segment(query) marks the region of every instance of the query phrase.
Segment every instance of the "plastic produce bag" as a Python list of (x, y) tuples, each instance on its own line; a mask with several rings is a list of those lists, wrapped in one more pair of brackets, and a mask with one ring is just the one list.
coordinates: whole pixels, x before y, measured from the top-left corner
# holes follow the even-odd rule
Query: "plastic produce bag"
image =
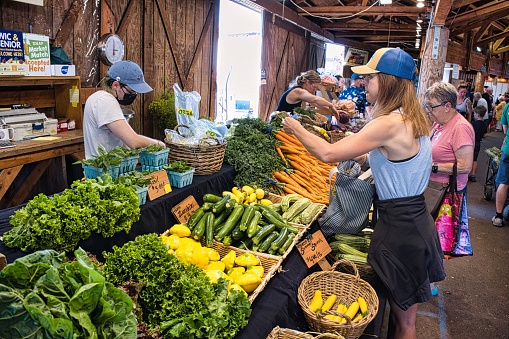
[(176, 82), (173, 87), (174, 91), (175, 101), (175, 110), (178, 124), (191, 125), (191, 118), (199, 119), (199, 104), (201, 97), (199, 93), (195, 91), (191, 92), (183, 92)]

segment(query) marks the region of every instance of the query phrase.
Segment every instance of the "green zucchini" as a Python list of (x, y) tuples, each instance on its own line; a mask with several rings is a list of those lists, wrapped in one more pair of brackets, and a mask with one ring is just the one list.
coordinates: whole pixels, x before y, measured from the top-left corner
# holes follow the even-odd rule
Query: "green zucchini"
[(230, 235), (226, 235), (228, 236), (223, 237), (222, 242), (225, 246), (229, 246), (231, 245), (233, 241), (231, 236)]
[(276, 227), (274, 224), (270, 224), (268, 225), (263, 227), (253, 238), (253, 243), (256, 245), (260, 244), (268, 235), (276, 229)]
[(283, 222), (276, 218), (273, 213), (267, 212), (267, 210), (263, 210), (262, 214), (267, 220), (269, 222), (275, 225), (278, 230), (281, 230), (285, 227), (287, 227), (289, 231), (296, 234), (299, 232), (298, 229), (290, 225), (286, 222)]
[(282, 215), (283, 219), (289, 220), (293, 220), (296, 216), (303, 212), (311, 203), (311, 200), (307, 198), (300, 198), (300, 199), (294, 202)]
[(248, 205), (248, 206), (245, 207), (239, 226), (241, 231), (246, 231), (248, 226), (249, 221), (252, 219), (255, 213), (255, 210), (253, 206)]
[(258, 251), (262, 253), (267, 251), (273, 242), (279, 235), (279, 233), (275, 231), (274, 230), (271, 234), (264, 239), (259, 248)]
[(203, 201), (206, 202), (215, 203), (221, 200), (223, 198), (219, 196), (212, 194), (208, 193), (203, 196)]
[(250, 249), (253, 243), (253, 242), (251, 238), (247, 238), (247, 239), (242, 240), (240, 245), (238, 247), (239, 249), (243, 249), (248, 250)]
[(206, 224), (206, 220), (207, 218), (205, 214), (210, 212), (206, 212), (198, 222), (197, 224), (192, 231), (192, 234), (191, 234), (193, 238), (199, 241), (205, 232)]
[(233, 230), (231, 234), (232, 239), (235, 241), (235, 240), (239, 240), (245, 237), (246, 233), (246, 232), (241, 230), (240, 228), (240, 224), (237, 224), (235, 228)]
[(227, 220), (227, 219), (231, 213), (231, 211), (234, 209), (232, 208), (226, 208), (220, 215), (216, 217), (214, 223), (214, 227), (217, 228), (217, 226)]
[(219, 214), (226, 208), (229, 201), (231, 199), (229, 195), (225, 195), (221, 200), (215, 203), (212, 207), (212, 212), (216, 213), (214, 214)]
[(203, 216), (205, 212), (203, 209), (203, 208), (200, 207), (192, 214), (188, 221), (188, 228), (191, 230), (193, 230), (196, 225)]
[(239, 220), (242, 216), (244, 209), (244, 205), (240, 204), (239, 204), (234, 207), (234, 208), (232, 212), (226, 221), (224, 227), (215, 235), (215, 239), (218, 241), (222, 241), (225, 236), (230, 235)]
[(201, 207), (205, 211), (207, 211), (211, 210), (215, 203), (206, 202), (205, 201)]
[(214, 226), (214, 221), (215, 217), (213, 213), (211, 212), (206, 212), (204, 216), (206, 218), (205, 223), (206, 227), (205, 231), (206, 247), (212, 248), (211, 247), (213, 246)]
[(296, 235), (293, 233), (289, 233), (285, 241), (282, 246), (278, 249), (279, 254), (283, 255), (288, 249), (292, 243)]
[(247, 227), (247, 235), (250, 239), (251, 238), (257, 233), (257, 226), (262, 216), (262, 215), (259, 211), (255, 211), (254, 214), (254, 215), (251, 219)]
[(271, 247), (274, 251), (278, 250), (278, 248), (282, 246), (284, 243), (289, 233), (290, 233), (287, 227), (285, 227), (279, 232), (279, 236), (272, 242)]

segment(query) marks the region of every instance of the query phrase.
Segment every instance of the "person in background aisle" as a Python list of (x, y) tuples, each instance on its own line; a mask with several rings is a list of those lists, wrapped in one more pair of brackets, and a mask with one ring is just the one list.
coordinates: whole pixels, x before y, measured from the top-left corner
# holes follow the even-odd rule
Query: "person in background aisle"
[(482, 106), (477, 106), (474, 110), (474, 119), (472, 122), (472, 126), (474, 130), (475, 138), (475, 143), (474, 148), (472, 168), (470, 173), (468, 176), (468, 180), (472, 182), (476, 182), (477, 163), (478, 155), (480, 151), (480, 147), (482, 139), (485, 134), (487, 129), (485, 124), (482, 118), (486, 113), (486, 109)]
[(315, 94), (321, 83), (321, 77), (316, 71), (310, 70), (299, 76), (290, 83), (290, 88), (284, 92), (280, 99), (276, 111), (285, 111), (289, 113), (293, 112), (293, 109), (300, 107), (303, 101), (314, 105), (320, 108), (328, 109), (333, 117), (339, 118), (336, 109), (332, 103), (321, 97), (316, 96)]
[(501, 131), (502, 129), (500, 122), (501, 116), (506, 104), (506, 100), (509, 101), (509, 94), (506, 94), (506, 96), (502, 95), (500, 95), (498, 99), (499, 103), (496, 106), (494, 119), (496, 120), (495, 129), (497, 131)]
[(503, 227), (503, 210), (507, 199), (507, 195), (509, 188), (509, 131), (508, 127), (509, 123), (509, 104), (506, 104), (502, 113), (501, 122), (502, 127), (505, 137), (502, 146), (501, 145), (502, 154), (499, 161), (499, 164), (495, 180), (498, 185), (496, 192), (496, 214), (493, 216), (492, 221), (493, 226), (499, 227)]
[(475, 134), (471, 123), (467, 122), (456, 110), (455, 107), (457, 100), (457, 92), (453, 85), (443, 82), (437, 82), (428, 88), (425, 92), (425, 101), (424, 108), (429, 115), (433, 123), (431, 136), (433, 165), (430, 180), (446, 184), (449, 182), (449, 177), (452, 173), (454, 163), (457, 163), (457, 189), (460, 191), (466, 188), (468, 180), (468, 175), (472, 169), (475, 139)]
[(482, 97), (486, 100), (488, 107), (487, 106), (488, 113), (487, 111), (488, 115), (487, 121), (485, 121), (487, 125), (487, 130), (489, 133), (490, 129), (489, 127), (493, 116), (494, 107), (495, 108), (493, 96), (493, 88), (491, 87), (486, 87), (485, 91), (482, 95)]
[(85, 155), (86, 159), (93, 157), (98, 155), (98, 146), (101, 145), (108, 151), (118, 146), (124, 145), (130, 148), (141, 148), (153, 144), (165, 146), (162, 141), (153, 139), (142, 135), (137, 134), (127, 122), (122, 112), (120, 105), (130, 105), (135, 99), (138, 93), (147, 93), (153, 90), (145, 81), (142, 70), (137, 64), (131, 61), (119, 61), (111, 66), (107, 71), (107, 75), (102, 81), (102, 90), (93, 93), (86, 101), (84, 111), (84, 137)]
[(485, 107), (487, 111), (483, 118), (486, 124), (487, 123), (489, 118), (488, 111), (489, 108), (488, 105), (487, 101), (483, 98), (480, 92), (475, 92), (474, 95), (474, 101), (473, 106), (474, 108), (480, 105)]
[(466, 96), (467, 94), (467, 90), (466, 86), (462, 85), (461, 84), (458, 88), (458, 97), (456, 105), (456, 110), (470, 122), (471, 120), (472, 122), (472, 103), (468, 97)]
[(362, 83), (363, 77), (355, 73), (353, 73), (351, 77), (351, 85), (347, 88), (338, 96), (338, 100), (346, 99), (353, 101), (356, 105), (356, 109), (360, 115), (361, 114), (365, 113), (366, 97), (366, 91), (361, 87)]
[(372, 119), (359, 132), (332, 144), (309, 132), (296, 119), (286, 118), (282, 121), (284, 130), (295, 135), (309, 152), (322, 161), (329, 163), (353, 159), (362, 164), (368, 158), (374, 178), (378, 197), (373, 201), (378, 215), (367, 259), (387, 288), (391, 309), (390, 314), (388, 338), (416, 339), (415, 323), (418, 303), (425, 302), (431, 298), (429, 283), (444, 280), (443, 255), (434, 221), (426, 207), (423, 193), (426, 189), (431, 168), (431, 151), (429, 119), (418, 102), (413, 81), (417, 64), (408, 53), (398, 48), (384, 48), (377, 50), (366, 65), (351, 67), (355, 73), (365, 75), (366, 96), (368, 101), (374, 104), (371, 113)]

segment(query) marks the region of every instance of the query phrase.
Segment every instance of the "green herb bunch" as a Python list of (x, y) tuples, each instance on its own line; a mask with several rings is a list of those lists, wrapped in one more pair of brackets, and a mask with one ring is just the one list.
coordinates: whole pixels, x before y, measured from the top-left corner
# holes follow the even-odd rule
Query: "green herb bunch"
[(121, 184), (126, 186), (131, 187), (136, 191), (149, 185), (151, 181), (151, 178), (146, 176), (145, 174), (139, 171), (132, 171), (125, 174), (119, 176), (115, 181), (116, 184)]
[(251, 311), (249, 302), (242, 292), (234, 290), (228, 291), (228, 282), (224, 279), (220, 279), (217, 284), (212, 284), (204, 271), (194, 265), (186, 265), (178, 260), (175, 256), (168, 253), (168, 249), (156, 234), (139, 235), (134, 241), (126, 243), (121, 247), (113, 246), (113, 252), (104, 253), (105, 263), (104, 271), (109, 281), (119, 285), (126, 281), (142, 282), (143, 286), (138, 299), (143, 309), (143, 321), (153, 328), (157, 326), (161, 329), (165, 338), (232, 338), (240, 329), (246, 325)]
[(182, 160), (183, 161), (174, 161), (169, 164), (169, 166), (163, 166), (163, 170), (164, 169), (168, 171), (171, 171), (180, 173), (184, 173), (192, 169), (192, 168), (187, 162)]
[(141, 152), (153, 153), (158, 152), (164, 149), (165, 149), (165, 147), (160, 145), (155, 144), (151, 144), (145, 147), (140, 149), (140, 153)]
[(276, 148), (277, 141), (271, 128), (266, 122), (258, 118), (254, 119), (247, 118), (238, 120), (238, 124), (235, 128), (232, 136), (228, 137), (228, 141), (225, 153), (225, 160), (234, 167), (237, 173), (234, 183), (239, 187), (246, 185), (255, 185), (261, 188), (270, 189), (269, 178), (272, 178), (272, 171), (276, 170), (280, 170), (284, 168), (284, 163), (277, 153)]
[(157, 98), (150, 103), (148, 109), (150, 114), (154, 114), (157, 118), (157, 124), (159, 128), (163, 131), (166, 129), (173, 129), (177, 124), (177, 120), (175, 112), (175, 105), (174, 92), (165, 90), (159, 94)]
[(6, 246), (19, 249), (28, 252), (45, 249), (53, 249), (59, 251), (70, 251), (76, 248), (79, 241), (88, 238), (93, 231), (109, 238), (114, 234), (123, 230), (127, 233), (135, 221), (139, 220), (140, 212), (138, 197), (134, 189), (121, 184), (114, 184), (109, 174), (104, 174), (96, 179), (90, 179), (83, 181), (75, 181), (70, 188), (65, 190), (60, 194), (56, 194), (51, 197), (41, 194), (35, 197), (24, 207), (16, 211), (9, 220), (14, 228), (4, 233), (3, 240)]
[(132, 311), (132, 302), (128, 295), (106, 280), (97, 267), (81, 248), (74, 252), (77, 260), (70, 262), (64, 262), (64, 254), (51, 250), (39, 251), (25, 256), (6, 266), (0, 273), (0, 338), (94, 338), (103, 339), (118, 338), (135, 339), (137, 335), (136, 319)]

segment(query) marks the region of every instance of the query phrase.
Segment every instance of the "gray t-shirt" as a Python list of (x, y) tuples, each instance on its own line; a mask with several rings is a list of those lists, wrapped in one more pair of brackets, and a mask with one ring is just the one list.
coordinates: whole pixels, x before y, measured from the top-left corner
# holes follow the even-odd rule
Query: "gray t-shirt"
[(110, 123), (121, 119), (125, 119), (120, 106), (115, 97), (111, 94), (102, 90), (94, 93), (87, 99), (84, 111), (84, 124), (83, 122), (84, 135), (85, 157), (88, 159), (98, 155), (98, 146), (101, 145), (108, 151), (118, 146), (122, 146), (123, 142), (113, 134), (107, 126)]

